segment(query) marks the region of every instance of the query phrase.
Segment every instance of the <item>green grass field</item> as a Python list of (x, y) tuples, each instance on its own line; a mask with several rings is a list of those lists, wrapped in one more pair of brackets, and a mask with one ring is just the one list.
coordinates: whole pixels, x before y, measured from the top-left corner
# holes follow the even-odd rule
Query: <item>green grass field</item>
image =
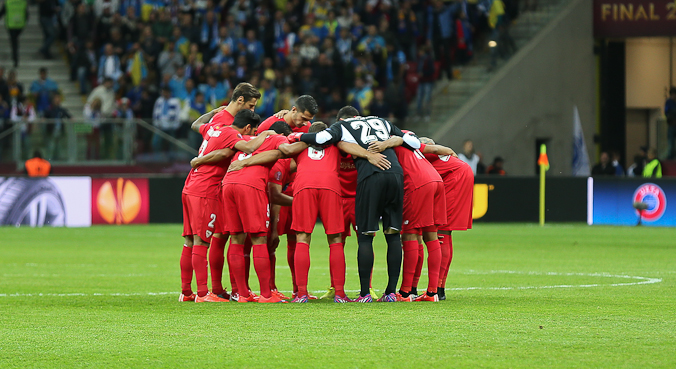
[[(455, 253), (447, 287), (448, 300), (440, 303), (336, 304), (317, 300), (309, 304), (209, 304), (177, 303), (180, 281), (178, 264), (182, 243), (180, 225), (107, 227), (80, 229), (58, 229), (0, 228), (0, 368), (19, 367), (340, 367), (562, 367), (603, 368), (676, 367), (676, 229), (657, 228), (589, 227), (585, 225), (477, 225), (474, 230), (454, 234)], [(328, 284), (328, 249), (324, 236), (315, 232), (309, 288), (320, 295)], [(353, 297), (358, 287), (356, 263), (356, 242), (353, 236), (346, 246), (348, 272), (346, 288)], [(377, 237), (374, 287), (381, 292), (385, 284), (384, 237)], [(287, 292), (292, 287), (283, 247), (278, 258), (278, 286)], [(427, 285), (425, 273), (420, 285)]]

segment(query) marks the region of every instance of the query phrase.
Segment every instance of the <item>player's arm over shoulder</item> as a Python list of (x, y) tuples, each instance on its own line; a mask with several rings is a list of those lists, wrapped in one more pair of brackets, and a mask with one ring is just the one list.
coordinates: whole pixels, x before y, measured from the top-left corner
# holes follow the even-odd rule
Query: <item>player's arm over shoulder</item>
[(403, 142), (402, 146), (406, 147), (412, 150), (420, 149), (421, 143), (417, 136), (412, 132), (408, 132), (404, 133), (401, 129), (387, 121), (391, 128), (390, 132), (391, 136), (397, 136), (402, 138)]
[(420, 149), (423, 154), (431, 154), (445, 156), (443, 155), (448, 155), (453, 156), (457, 158), (458, 157), (455, 151), (450, 148), (441, 145), (431, 144), (423, 144)]
[(271, 135), (275, 135), (277, 133), (269, 130), (262, 132), (257, 136), (253, 139), (249, 141), (243, 140), (238, 141), (234, 146), (236, 150), (244, 152), (250, 154), (257, 150), (264, 143), (266, 138)]
[(340, 141), (342, 137), (342, 126), (340, 121), (333, 124), (325, 130), (315, 133), (305, 133), (300, 137), (300, 141), (308, 144), (309, 145), (317, 145), (334, 144)]
[(215, 164), (227, 158), (231, 157), (234, 153), (234, 151), (228, 148), (223, 149), (215, 150), (203, 156), (193, 158), (190, 163), (192, 168), (195, 168), (201, 165), (210, 164)]
[(221, 111), (225, 109), (225, 106), (221, 106), (209, 112), (208, 112), (201, 116), (192, 123), (191, 128), (194, 132), (201, 133), (200, 130), (203, 125), (207, 123), (212, 119), (214, 115)]

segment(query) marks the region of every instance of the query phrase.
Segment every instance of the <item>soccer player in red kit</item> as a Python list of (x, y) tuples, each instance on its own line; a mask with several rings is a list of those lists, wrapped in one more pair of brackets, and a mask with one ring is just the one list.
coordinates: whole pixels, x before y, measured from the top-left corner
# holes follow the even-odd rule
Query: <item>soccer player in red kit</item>
[[(183, 292), (179, 299), (181, 301), (190, 301), (192, 272), (195, 271), (198, 288), (198, 296), (191, 298), (197, 302), (216, 302), (227, 301), (208, 291), (207, 284), (208, 275), (207, 268), (207, 249), (214, 234), (222, 232), (222, 205), (219, 192), (220, 182), (226, 171), (228, 163), (219, 163), (215, 165), (206, 165), (191, 170), (186, 180), (182, 194), (184, 225), (183, 235), (186, 240), (186, 245), (192, 243), (190, 256), (191, 262), (191, 268), (186, 265), (188, 256), (186, 252), (190, 247), (184, 247), (184, 254), (181, 259), (183, 287)], [(233, 155), (236, 149), (240, 149), (246, 152), (251, 152), (263, 143), (268, 132), (256, 140), (247, 142), (242, 137), (240, 132), (228, 126), (224, 127), (219, 124), (199, 125), (200, 133), (205, 137), (198, 154), (202, 156), (216, 150), (224, 150)], [(251, 125), (238, 128), (243, 132), (248, 134), (251, 130)]]
[[(287, 111), (280, 117), (280, 112), (270, 117), (259, 125), (259, 130), (267, 130), (274, 123), (280, 121), (285, 122), (291, 128), (292, 132), (308, 133), (309, 123), (318, 112), (318, 106), (314, 98), (308, 95), (302, 95), (297, 98), (291, 110)], [(294, 282), (294, 293), (298, 291), (295, 282), (295, 276), (294, 257), (297, 243), (295, 232), (290, 229), (292, 218), (292, 214), (291, 207), (281, 207), (279, 210), (279, 216), (282, 234), (287, 234), (287, 261), (291, 271), (292, 278)], [(290, 177), (290, 185), (287, 194), (292, 194), (293, 182), (295, 178), (295, 174)], [(272, 264), (270, 268), (275, 268)], [(310, 295), (312, 299), (316, 297)]]
[[(225, 213), (229, 215), (225, 219), (225, 229), (230, 235), (230, 250), (229, 254), (231, 270), (238, 286), (245, 286), (244, 244), (247, 234), (251, 237), (253, 245), (253, 263), (260, 282), (261, 295), (259, 302), (263, 303), (284, 301), (271, 293), (269, 279), (270, 268), (267, 247), (267, 234), (270, 222), (269, 215), (269, 202), (267, 192), (267, 182), (270, 170), (275, 161), (262, 165), (252, 165), (236, 171), (229, 171), (223, 179), (223, 198)], [(274, 135), (266, 138), (261, 147), (253, 153), (257, 154), (278, 149), (280, 145), (287, 142), (284, 135)], [(238, 302), (249, 302), (253, 300), (248, 291), (243, 288), (239, 288)], [(279, 133), (289, 134), (291, 129), (285, 124), (273, 124), (272, 129)], [(250, 154), (238, 153), (233, 160), (233, 165), (237, 161), (248, 159)], [(255, 115), (250, 118), (255, 121), (259, 117)]]
[(269, 130), (272, 124), (278, 121), (283, 121), (288, 124), (293, 132), (298, 132), (307, 133), (309, 128), (309, 123), (318, 112), (318, 106), (314, 98), (308, 95), (302, 95), (297, 98), (291, 110), (285, 112), (281, 118), (279, 117), (279, 113), (268, 118), (259, 125), (259, 130)]
[[(429, 280), (427, 292), (419, 296), (415, 301), (438, 301), (437, 289), (441, 264), (441, 247), (438, 240), (437, 232), (438, 226), (446, 224), (446, 215), (445, 192), (441, 177), (434, 168), (425, 158), (420, 150), (424, 150), (424, 145), (418, 150), (411, 151), (400, 146), (405, 141), (400, 137), (393, 137), (388, 140), (381, 142), (372, 142), (368, 149), (373, 152), (380, 152), (389, 147), (393, 147), (404, 173), (403, 238), (403, 271), (402, 282), (399, 293), (396, 297), (398, 301), (412, 301), (411, 288), (418, 258), (418, 234), (421, 233), (428, 249), (428, 272)], [(420, 205), (431, 203), (431, 208)], [(407, 135), (413, 134), (407, 131)]]
[[(289, 193), (283, 189), (291, 182), (290, 178), (292, 173), (296, 171), (296, 162), (291, 158), (278, 160), (272, 168), (268, 177), (268, 197), (270, 201), (270, 228), (268, 231), (268, 252), (270, 255), (270, 290), (284, 300), (289, 299), (277, 289), (277, 285), (275, 277), (276, 273), (275, 269), (277, 264), (276, 250), (279, 245), (279, 236), (286, 233), (286, 224), (282, 225), (279, 224), (280, 219), (279, 215), (282, 208), (290, 208), (293, 201), (293, 192)], [(291, 275), (294, 285), (294, 291), (297, 291), (296, 282), (293, 272)]]
[(428, 138), (420, 138), (421, 142), (425, 144), (425, 156), (439, 173), (444, 183), (446, 196), (448, 223), (439, 228), (439, 237), (442, 253), (442, 259), (438, 292), (439, 300), (445, 300), (445, 285), (453, 254), (452, 231), (468, 230), (472, 228), (472, 214), (473, 198), (474, 176), (470, 166), (458, 158), (456, 154), (450, 149), (439, 145), (435, 145), (434, 141)]
[[(227, 106), (216, 109), (214, 114), (207, 113), (196, 120), (191, 127), (195, 132), (201, 133), (201, 126), (206, 125), (210, 125), (229, 126), (233, 123), (235, 115), (242, 110), (253, 110), (261, 94), (254, 86), (248, 83), (240, 83), (234, 88), (231, 100)], [(222, 276), (224, 264), (224, 251), (228, 236), (224, 235), (218, 230), (212, 237), (208, 255), (212, 284), (212, 292), (222, 298), (230, 298), (227, 292), (222, 285)], [(227, 169), (232, 152), (227, 150), (226, 153), (228, 160), (218, 164)], [(218, 197), (220, 200), (220, 187), (215, 189), (218, 193)], [(218, 223), (223, 224), (222, 219)], [(207, 139), (204, 135), (202, 139)], [(254, 152), (252, 150), (245, 152)], [(192, 271), (188, 274), (192, 275)], [(241, 133), (241, 130), (236, 129)]]
[[(346, 296), (344, 289), (345, 277), (345, 258), (341, 235), (344, 229), (343, 220), (340, 181), (338, 175), (340, 160), (340, 153), (338, 148), (334, 146), (321, 147), (309, 146), (305, 143), (301, 142), (280, 147), (280, 151), (287, 156), (293, 156), (297, 163), (297, 174), (294, 185), (294, 198), (292, 207), (293, 219), (291, 227), (296, 233), (297, 241), (295, 255), (295, 270), (298, 292), (293, 302), (306, 303), (309, 299), (307, 287), (310, 264), (309, 246), (311, 241), (311, 235), (318, 217), (322, 220), (330, 249), (330, 266), (332, 283), (335, 287), (335, 294), (334, 301), (341, 303), (352, 301)], [(317, 132), (327, 129), (327, 125), (321, 122), (316, 122), (311, 125), (309, 132)]]

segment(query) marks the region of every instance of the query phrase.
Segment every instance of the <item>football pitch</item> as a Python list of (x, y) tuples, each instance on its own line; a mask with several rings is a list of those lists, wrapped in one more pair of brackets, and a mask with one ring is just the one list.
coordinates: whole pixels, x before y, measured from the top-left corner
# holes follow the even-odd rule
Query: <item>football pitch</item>
[[(182, 246), (181, 225), (107, 226), (78, 229), (54, 228), (0, 228), (0, 367), (201, 367), (327, 367), (350, 368), (389, 367), (601, 367), (605, 368), (676, 367), (676, 229), (639, 227), (591, 227), (584, 225), (498, 225), (476, 224), (474, 230), (454, 233), (454, 257), (446, 288), (448, 300), (437, 303), (401, 303), (339, 304), (317, 300), (307, 304), (177, 303), (180, 291), (179, 258)], [(311, 248), (310, 291), (320, 296), (329, 284), (328, 245), (318, 226)], [(348, 296), (357, 295), (356, 239), (351, 236), (346, 244)], [(382, 293), (386, 277), (384, 237), (377, 236), (373, 287)], [(284, 238), (278, 251), (277, 280), (280, 290), (291, 290)], [(423, 290), (427, 283), (425, 269), (420, 285)], [(254, 274), (250, 284), (258, 290)]]

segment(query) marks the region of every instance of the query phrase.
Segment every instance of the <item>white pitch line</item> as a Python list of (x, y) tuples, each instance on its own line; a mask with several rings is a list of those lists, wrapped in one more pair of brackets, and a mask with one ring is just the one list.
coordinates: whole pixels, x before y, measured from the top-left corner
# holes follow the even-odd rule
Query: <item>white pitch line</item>
[[(639, 285), (651, 284), (663, 282), (661, 278), (654, 278), (638, 276), (624, 275), (618, 275), (603, 273), (569, 273), (547, 272), (533, 272), (498, 270), (484, 271), (468, 270), (460, 274), (472, 274), (476, 275), (487, 274), (508, 274), (531, 275), (564, 276), (577, 276), (594, 277), (613, 278), (632, 279), (637, 281), (632, 282), (604, 284), (599, 283), (593, 284), (567, 285), (535, 286), (492, 287), (468, 287), (446, 288), (449, 291), (497, 290), (517, 290), (540, 289), (569, 288), (576, 288), (609, 287)], [(91, 294), (81, 293), (65, 293), (61, 294), (47, 293), (0, 293), (0, 297), (66, 297), (89, 296), (119, 296), (123, 297), (138, 296), (157, 296), (179, 294), (175, 291), (170, 292), (125, 293), (95, 293)], [(360, 292), (360, 290), (346, 290), (346, 292)], [(292, 293), (292, 291), (279, 291), (283, 293)]]

